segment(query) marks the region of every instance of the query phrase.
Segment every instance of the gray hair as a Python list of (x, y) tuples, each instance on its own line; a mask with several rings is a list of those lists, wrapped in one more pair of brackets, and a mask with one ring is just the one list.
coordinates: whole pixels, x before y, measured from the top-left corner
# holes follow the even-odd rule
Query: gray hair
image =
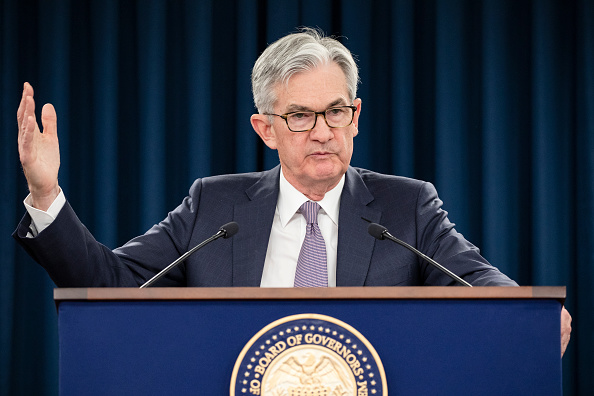
[(301, 28), (300, 32), (287, 35), (268, 46), (255, 63), (252, 73), (252, 90), (255, 105), (259, 113), (273, 113), (276, 101), (275, 88), (278, 83), (287, 84), (290, 78), (296, 73), (312, 70), (319, 66), (335, 62), (344, 72), (346, 79), (349, 98), (351, 102), (356, 98), (358, 79), (358, 69), (351, 53), (343, 44), (331, 37), (325, 37), (322, 32), (309, 28)]

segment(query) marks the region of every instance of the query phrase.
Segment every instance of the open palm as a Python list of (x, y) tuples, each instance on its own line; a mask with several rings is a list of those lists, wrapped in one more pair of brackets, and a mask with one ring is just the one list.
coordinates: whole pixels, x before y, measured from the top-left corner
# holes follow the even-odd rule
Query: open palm
[(47, 104), (43, 107), (41, 117), (43, 128), (42, 134), (35, 116), (35, 103), (33, 97), (33, 87), (25, 82), (22, 98), (17, 113), (17, 119), (19, 132), (18, 139), (18, 146), (20, 159), (31, 194), (33, 206), (46, 211), (59, 193), (58, 180), (58, 174), (60, 163), (60, 157), (57, 133), (57, 116), (54, 108), (51, 104)]

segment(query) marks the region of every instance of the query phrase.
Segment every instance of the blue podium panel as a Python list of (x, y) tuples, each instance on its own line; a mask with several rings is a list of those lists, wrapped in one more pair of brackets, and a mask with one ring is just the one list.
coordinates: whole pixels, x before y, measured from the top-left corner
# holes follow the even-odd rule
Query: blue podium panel
[(289, 315), (312, 313), (330, 316), (346, 323), (361, 333), (374, 347), (383, 362), (389, 395), (561, 395), (560, 318), (561, 303), (553, 299), (472, 300), (468, 299), (322, 300), (226, 300), (61, 302), (59, 306), (60, 358), (60, 395), (228, 395), (234, 365), (243, 348), (256, 333), (269, 324)]

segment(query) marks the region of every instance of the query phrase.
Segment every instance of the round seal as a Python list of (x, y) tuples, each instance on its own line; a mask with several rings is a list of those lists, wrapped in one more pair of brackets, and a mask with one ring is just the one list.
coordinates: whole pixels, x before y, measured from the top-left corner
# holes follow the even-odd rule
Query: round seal
[(230, 390), (230, 396), (251, 395), (323, 396), (346, 395), (366, 396), (371, 395), (387, 395), (387, 387), (384, 369), (378, 354), (370, 343), (353, 327), (335, 318), (318, 314), (299, 314), (280, 319), (264, 327), (245, 345), (236, 362), (232, 374)]

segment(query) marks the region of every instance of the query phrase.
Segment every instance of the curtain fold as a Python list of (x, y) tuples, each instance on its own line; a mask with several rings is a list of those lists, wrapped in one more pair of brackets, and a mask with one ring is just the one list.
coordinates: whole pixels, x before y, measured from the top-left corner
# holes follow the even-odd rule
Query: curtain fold
[(585, 393), (594, 387), (594, 377), (585, 373), (591, 372), (594, 365), (594, 338), (591, 333), (594, 328), (594, 318), (592, 314), (594, 307), (594, 294), (592, 290), (594, 275), (594, 227), (592, 226), (594, 218), (594, 72), (594, 4), (590, 1), (579, 1), (577, 6), (576, 62), (575, 66), (576, 80), (576, 130), (571, 132), (576, 138), (577, 154), (574, 159), (574, 187), (576, 202), (573, 215), (576, 220), (575, 232), (576, 260), (568, 266), (575, 289), (570, 293), (574, 300), (576, 329), (576, 342), (575, 353), (577, 357), (573, 367), (577, 376), (571, 379), (575, 384), (574, 390)]
[(594, 3), (589, 0), (393, 0), (375, 0), (365, 3), (348, 0), (141, 1), (93, 0), (4, 0), (0, 2), (0, 127), (2, 216), (0, 248), (0, 394), (57, 395), (57, 327), (51, 280), (9, 237), (24, 213), (22, 201), (28, 192), (18, 159), (15, 115), (25, 80), (34, 85), (38, 118), (44, 102), (56, 105), (61, 152), (60, 184), (80, 218), (98, 240), (113, 249), (150, 228), (181, 202), (194, 178), (218, 174), (264, 170), (279, 164), (277, 154), (265, 147), (251, 128), (249, 117), (254, 113), (249, 76), (254, 62), (268, 44), (301, 26), (317, 27), (339, 37), (356, 56), (361, 78), (358, 95), (364, 102), (352, 164), (381, 172), (418, 178), (434, 183), (456, 228), (480, 248), (485, 258), (523, 285), (567, 285), (567, 307), (574, 317), (572, 342), (563, 360), (564, 394), (588, 394), (594, 386), (594, 341), (592, 337), (594, 302), (594, 201)]

